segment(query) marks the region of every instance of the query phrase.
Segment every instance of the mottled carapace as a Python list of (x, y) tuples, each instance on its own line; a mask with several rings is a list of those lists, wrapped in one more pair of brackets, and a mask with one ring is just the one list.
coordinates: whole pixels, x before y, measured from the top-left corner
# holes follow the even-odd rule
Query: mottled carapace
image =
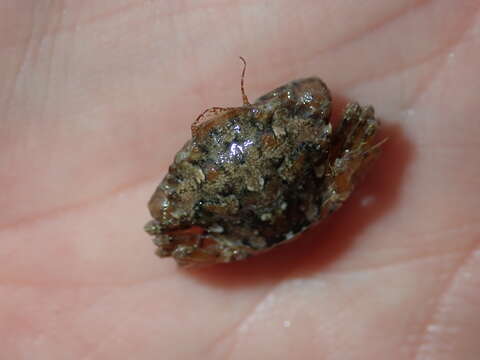
[(346, 107), (339, 125), (333, 130), (330, 120), (331, 112), (331, 95), (325, 83), (318, 78), (312, 77), (292, 81), (262, 96), (251, 104), (245, 94), (243, 83), (245, 68), (245, 61), (241, 79), (243, 106), (231, 108), (214, 107), (203, 112), (192, 125), (192, 136), (176, 155), (167, 174), (150, 199), (149, 209), (153, 218), (145, 227), (146, 232), (153, 236), (161, 257), (171, 256), (181, 265), (193, 265), (229, 262), (243, 259), (262, 252), (294, 238), (306, 229), (340, 207), (349, 196), (360, 177), (371, 162), (379, 154), (380, 143), (375, 143), (375, 135), (379, 126), (373, 107), (350, 103)]

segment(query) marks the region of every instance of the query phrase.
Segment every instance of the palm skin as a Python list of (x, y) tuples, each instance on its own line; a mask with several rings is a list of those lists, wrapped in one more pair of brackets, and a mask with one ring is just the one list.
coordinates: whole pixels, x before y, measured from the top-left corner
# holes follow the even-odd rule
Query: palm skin
[[(480, 5), (475, 1), (286, 1), (71, 1), (4, 0), (0, 5), (0, 111), (0, 183), (2, 187), (0, 230), (1, 287), (0, 292), (0, 343), (4, 359), (442, 359), (473, 360), (480, 356), (480, 227), (478, 211), (480, 203), (479, 124)], [(187, 139), (191, 121), (206, 107), (241, 104), (238, 54), (248, 60), (246, 87), (251, 99), (294, 78), (317, 75), (326, 81), (333, 93), (336, 114), (348, 99), (374, 104), (388, 139), (382, 156), (345, 206), (330, 218), (297, 241), (247, 261), (194, 271), (179, 270), (171, 260), (158, 259), (142, 226), (149, 217), (145, 204), (179, 146)]]

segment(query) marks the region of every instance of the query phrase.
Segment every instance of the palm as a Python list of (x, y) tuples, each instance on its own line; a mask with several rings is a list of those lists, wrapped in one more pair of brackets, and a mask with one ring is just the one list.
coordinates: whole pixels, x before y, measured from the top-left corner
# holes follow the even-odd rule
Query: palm
[[(118, 2), (78, 2), (64, 9), (57, 3), (30, 1), (3, 4), (0, 66), (2, 123), (0, 133), (2, 176), (0, 251), (2, 270), (0, 333), (2, 353), (9, 359), (125, 358), (146, 359), (320, 359), (412, 359), (477, 359), (480, 303), (479, 183), (478, 66), (480, 59), (480, 21), (476, 1), (394, 1), (296, 3), (285, 0), (274, 2), (160, 2), (142, 1), (120, 6)], [(178, 270), (171, 260), (158, 260), (142, 227), (148, 216), (145, 204), (177, 148), (187, 139), (189, 125), (198, 112), (209, 106), (240, 104), (238, 54), (247, 58), (247, 92), (252, 98), (292, 78), (316, 74), (326, 80), (339, 104), (350, 98), (375, 105), (389, 139), (382, 157), (348, 204), (330, 219), (298, 241), (250, 261), (193, 272)]]

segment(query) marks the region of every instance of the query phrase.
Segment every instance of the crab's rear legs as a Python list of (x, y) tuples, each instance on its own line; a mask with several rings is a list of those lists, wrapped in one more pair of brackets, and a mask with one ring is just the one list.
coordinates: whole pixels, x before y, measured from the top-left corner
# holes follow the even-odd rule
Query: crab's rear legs
[(324, 208), (330, 212), (336, 210), (348, 197), (352, 191), (355, 185), (371, 163), (377, 156), (384, 141), (375, 143), (375, 136), (379, 126), (379, 121), (375, 118), (374, 109), (370, 106), (361, 106), (357, 103), (352, 103), (347, 105), (343, 115), (343, 119), (335, 131), (332, 144), (331, 156), (329, 159), (329, 169), (326, 176), (327, 183), (326, 194), (324, 201)]

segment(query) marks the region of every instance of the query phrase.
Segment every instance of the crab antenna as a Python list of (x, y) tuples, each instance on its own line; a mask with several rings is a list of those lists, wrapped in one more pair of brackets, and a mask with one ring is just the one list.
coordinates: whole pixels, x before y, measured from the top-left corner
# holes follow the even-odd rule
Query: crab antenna
[(243, 103), (245, 105), (251, 105), (245, 92), (244, 87), (244, 80), (246, 68), (246, 60), (241, 56), (239, 56), (240, 59), (243, 63), (243, 68), (241, 76), (241, 88)]

